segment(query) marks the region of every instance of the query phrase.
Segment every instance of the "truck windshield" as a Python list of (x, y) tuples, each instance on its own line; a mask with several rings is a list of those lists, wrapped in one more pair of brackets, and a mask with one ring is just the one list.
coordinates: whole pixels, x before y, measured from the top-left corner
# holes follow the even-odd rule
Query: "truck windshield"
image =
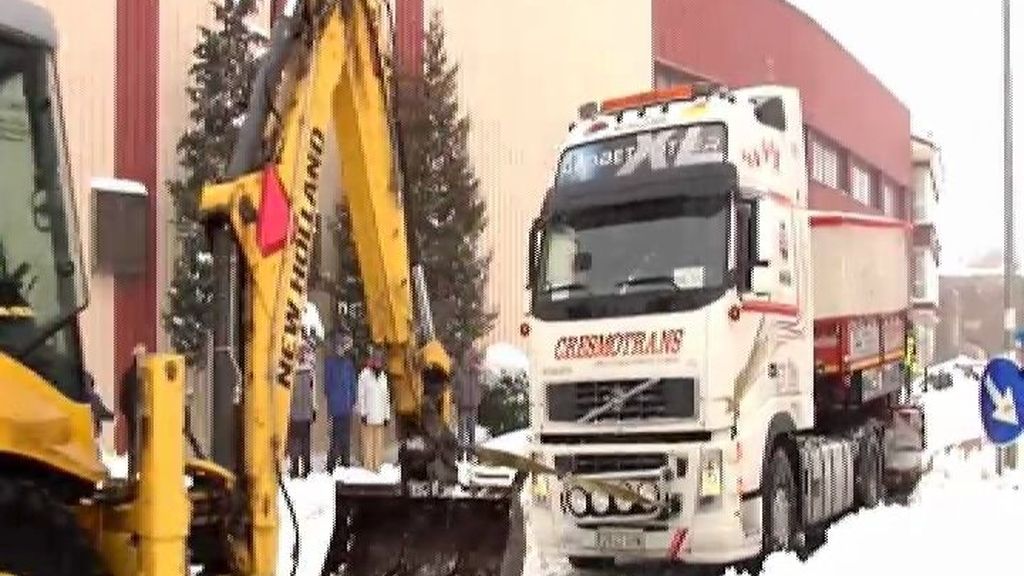
[(19, 360), (67, 395), (78, 399), (81, 395), (81, 367), (76, 318), (77, 313), (87, 302), (76, 224), (76, 207), (73, 201), (62, 144), (63, 139), (55, 69), (50, 50), (44, 47), (18, 43), (0, 36), (0, 167), (3, 208), (0, 216), (0, 351)]
[(722, 290), (726, 285), (729, 194), (697, 197), (677, 197), (631, 204), (606, 206), (554, 217), (546, 227), (541, 252), (541, 266), (535, 301), (542, 306), (582, 300), (646, 296), (683, 296)]

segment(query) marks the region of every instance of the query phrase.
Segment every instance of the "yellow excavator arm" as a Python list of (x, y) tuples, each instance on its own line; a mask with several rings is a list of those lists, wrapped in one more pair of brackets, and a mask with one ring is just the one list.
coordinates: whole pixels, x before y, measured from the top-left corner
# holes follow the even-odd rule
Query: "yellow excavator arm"
[[(424, 408), (434, 413), (432, 432), (444, 427), (448, 404), (445, 384), (451, 369), (449, 356), (432, 335), (426, 296), (420, 298), (422, 316), (428, 318), (427, 340), (418, 344), (413, 281), (424, 295), (423, 275), (409, 258), (411, 249), (396, 169), (389, 83), (380, 53), (380, 8), (375, 0), (290, 2), (275, 29), (270, 48), (253, 90), (249, 108), (225, 182), (209, 185), (203, 191), (201, 207), (211, 228), (220, 305), (216, 308), (214, 386), (233, 389), (234, 406), (215, 412), (214, 460), (246, 479), (251, 530), (247, 543), (240, 536), (237, 556), (244, 557), (253, 574), (272, 574), (278, 537), (276, 497), (287, 429), (294, 366), (299, 356), (302, 311), (307, 298), (322, 169), (331, 130), (337, 142), (341, 166), (341, 182), (326, 184), (338, 190), (350, 213), (371, 338), (388, 352), (387, 370), (399, 423), (405, 436), (422, 429)], [(425, 402), (424, 379), (440, 384), (430, 400)], [(240, 445), (245, 458), (240, 463), (231, 453)], [(215, 448), (227, 436), (222, 459)]]
[[(290, 0), (276, 24), (250, 93), (248, 107), (223, 181), (205, 186), (199, 203), (209, 230), (214, 272), (211, 458), (185, 459), (185, 361), (181, 355), (157, 354), (137, 357), (137, 380), (128, 379), (124, 404), (130, 446), (126, 478), (105, 477), (87, 439), (90, 429), (86, 404), (62, 397), (43, 377), (30, 371), (31, 363), (0, 357), (0, 373), (9, 376), (5, 389), (23, 404), (0, 413), (10, 421), (0, 428), (0, 505), (18, 524), (0, 522), (0, 571), (74, 575), (183, 576), (190, 565), (203, 566), (203, 574), (270, 576), (278, 569), (278, 495), (284, 492), (298, 546), (302, 536), (281, 473), (294, 373), (300, 354), (303, 310), (308, 297), (323, 168), (333, 139), (339, 154), (341, 181), (326, 183), (348, 207), (372, 341), (388, 353), (387, 371), (394, 405), (401, 481), (396, 484), (337, 483), (333, 533), (321, 574), (521, 576), (525, 542), (518, 494), (527, 473), (558, 474), (537, 462), (493, 450), (473, 449), (478, 458), (519, 470), (507, 487), (475, 484), (458, 456), (474, 447), (459, 446), (450, 428), (450, 359), (434, 334), (427, 291), (412, 222), (415, 212), (401, 192), (400, 134), (388, 70), (382, 59), (382, 10), (389, 6), (376, 0)], [(49, 43), (49, 22), (40, 10), (15, 2), (3, 16)], [(12, 58), (44, 70), (41, 52), (4, 44)], [(53, 548), (38, 555), (27, 534)], [(12, 292), (20, 274), (15, 269), (6, 290)], [(66, 502), (56, 501), (54, 487), (61, 488)]]

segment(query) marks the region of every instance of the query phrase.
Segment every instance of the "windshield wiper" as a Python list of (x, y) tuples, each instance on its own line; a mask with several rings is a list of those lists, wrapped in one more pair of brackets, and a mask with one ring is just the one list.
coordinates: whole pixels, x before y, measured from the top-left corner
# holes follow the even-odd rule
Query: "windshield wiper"
[(33, 352), (40, 346), (49, 340), (52, 336), (58, 332), (81, 311), (81, 306), (67, 314), (60, 316), (36, 331), (36, 336), (31, 341), (18, 352), (14, 355), (15, 359), (21, 361), (25, 359), (29, 354)]
[(628, 286), (634, 286), (652, 284), (669, 284), (675, 291), (679, 292), (683, 290), (682, 288), (677, 285), (673, 277), (666, 275), (656, 275), (654, 276), (640, 277), (627, 279), (616, 283), (616, 288), (624, 288)]
[(549, 294), (557, 291), (570, 290), (574, 291), (577, 290), (583, 290), (589, 293), (591, 292), (589, 285), (577, 282), (568, 283), (551, 286), (544, 289), (544, 293)]

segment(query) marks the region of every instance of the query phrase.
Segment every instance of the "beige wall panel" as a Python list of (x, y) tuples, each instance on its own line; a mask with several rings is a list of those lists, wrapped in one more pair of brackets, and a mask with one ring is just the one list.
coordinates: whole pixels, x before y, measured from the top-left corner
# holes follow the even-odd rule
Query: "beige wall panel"
[(447, 34), (446, 43), (450, 57), (460, 66), (459, 82), (462, 111), (471, 117), (469, 147), (488, 207), (489, 227), (484, 237), (484, 247), (494, 251), (486, 299), (500, 315), (488, 342), (505, 341), (523, 348), (517, 328), (524, 317), (526, 242), (529, 227), (552, 180), (558, 147), (582, 102), (650, 89), (652, 62), (651, 14), (649, 2), (630, 2), (626, 11), (621, 0), (427, 0), (427, 23), (434, 8), (442, 8)]

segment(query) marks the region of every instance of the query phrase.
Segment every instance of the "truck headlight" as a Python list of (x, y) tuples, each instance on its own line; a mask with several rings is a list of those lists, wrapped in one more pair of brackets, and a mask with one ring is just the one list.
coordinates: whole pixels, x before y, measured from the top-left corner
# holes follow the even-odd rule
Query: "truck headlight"
[[(614, 501), (616, 508), (619, 512), (626, 513), (632, 509), (633, 501), (620, 498), (615, 496)], [(637, 491), (637, 486), (632, 482), (626, 482), (622, 485), (627, 489), (633, 491)]]
[(534, 502), (537, 504), (547, 504), (550, 491), (549, 478), (545, 475), (541, 474), (536, 474), (532, 476), (531, 489)]
[[(641, 482), (636, 491), (642, 497), (654, 503), (657, 503), (660, 497), (660, 492), (656, 484), (651, 482)], [(651, 507), (656, 505), (654, 504), (646, 505), (644, 507)]]
[(600, 491), (595, 491), (590, 494), (590, 505), (597, 514), (605, 514), (609, 511), (611, 504), (611, 499), (609, 495)]
[(571, 513), (577, 516), (582, 516), (586, 513), (588, 505), (588, 497), (585, 491), (578, 487), (574, 487), (568, 492), (567, 505)]
[(706, 498), (712, 500), (721, 497), (723, 480), (722, 475), (722, 452), (720, 448), (702, 450), (701, 455), (700, 482), (700, 493), (702, 504)]

